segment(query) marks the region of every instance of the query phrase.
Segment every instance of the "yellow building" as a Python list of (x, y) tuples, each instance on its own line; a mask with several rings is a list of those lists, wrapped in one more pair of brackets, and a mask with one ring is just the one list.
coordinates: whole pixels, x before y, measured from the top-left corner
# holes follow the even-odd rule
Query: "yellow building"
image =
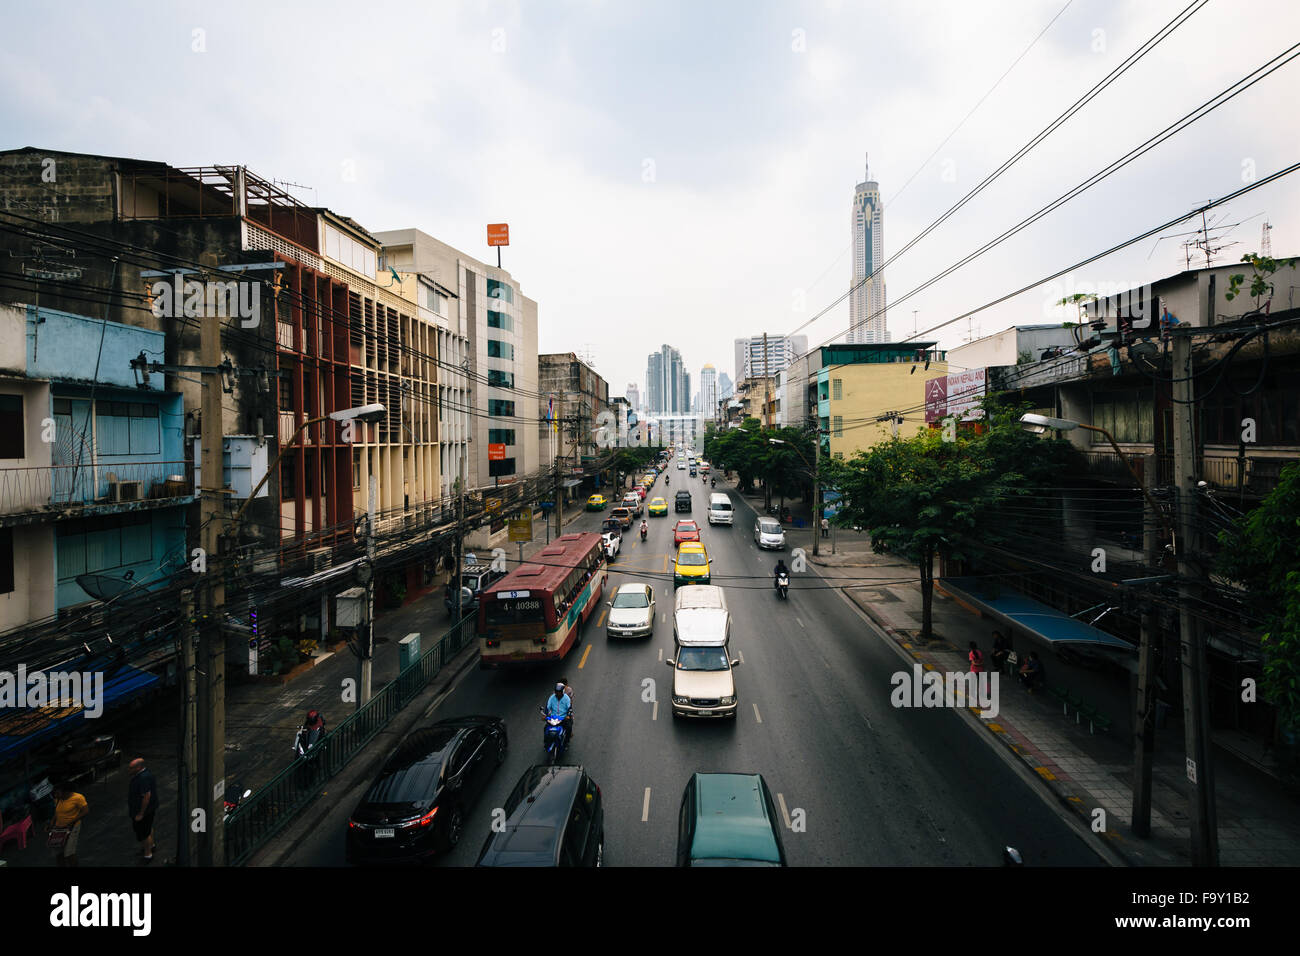
[(821, 367), (809, 370), (806, 387), (810, 416), (814, 407), (824, 436), (822, 449), (835, 458), (848, 458), (898, 434), (908, 436), (925, 427), (926, 380), (948, 373), (943, 351), (936, 351), (934, 342), (828, 345), (813, 353), (813, 362)]

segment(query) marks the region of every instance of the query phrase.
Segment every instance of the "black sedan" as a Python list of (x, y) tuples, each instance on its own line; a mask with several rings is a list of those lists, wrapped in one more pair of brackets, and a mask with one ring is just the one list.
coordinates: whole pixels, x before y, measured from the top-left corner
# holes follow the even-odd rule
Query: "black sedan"
[(497, 767), (505, 760), (507, 752), (506, 724), (498, 717), (468, 716), (447, 719), (414, 731), (399, 744), (349, 819), (347, 837), (347, 859), (350, 864), (422, 862), (455, 846), (462, 835), (464, 820)]

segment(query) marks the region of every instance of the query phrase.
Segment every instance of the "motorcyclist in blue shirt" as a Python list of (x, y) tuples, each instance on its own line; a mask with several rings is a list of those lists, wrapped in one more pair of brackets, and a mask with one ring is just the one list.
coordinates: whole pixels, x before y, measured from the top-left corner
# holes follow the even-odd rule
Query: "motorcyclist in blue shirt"
[(566, 685), (563, 681), (555, 685), (554, 694), (548, 698), (546, 704), (546, 711), (549, 716), (556, 717), (562, 717), (566, 735), (572, 743), (573, 731), (572, 715), (573, 713), (572, 700), (566, 692)]

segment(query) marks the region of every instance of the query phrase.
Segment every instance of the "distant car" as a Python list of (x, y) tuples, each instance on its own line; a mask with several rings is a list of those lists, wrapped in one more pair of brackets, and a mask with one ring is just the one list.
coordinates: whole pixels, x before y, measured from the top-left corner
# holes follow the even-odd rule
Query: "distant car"
[(781, 525), (776, 519), (768, 517), (758, 517), (754, 525), (754, 541), (762, 549), (771, 549), (785, 550), (785, 540), (784, 531)]
[(761, 774), (695, 773), (687, 784), (680, 804), (677, 852), (677, 866), (786, 866), (787, 862), (780, 831), (781, 825), (770, 790)]
[(624, 529), (630, 527), (632, 520), (632, 513), (630, 508), (622, 506), (614, 508), (610, 513), (611, 518), (617, 519), (621, 522)]
[(620, 586), (609, 603), (610, 611), (606, 626), (607, 638), (654, 636), (655, 600), (653, 588), (644, 584), (633, 583)]
[(694, 520), (679, 520), (674, 527), (674, 544), (679, 547), (683, 542), (690, 541), (699, 542), (701, 539), (699, 526)]
[(581, 766), (538, 766), (528, 769), (519, 780), (503, 807), (506, 818), (499, 833), (494, 826), (479, 855), (477, 866), (546, 867), (599, 867), (603, 864), (604, 820), (601, 790)]
[(616, 534), (612, 532), (606, 532), (602, 534), (607, 560), (611, 562), (615, 560), (618, 555), (621, 545), (621, 534)]
[(497, 767), (506, 760), (508, 743), (505, 724), (499, 717), (469, 716), (443, 720), (407, 735), (399, 744), (348, 820), (346, 854), (349, 864), (417, 862), (455, 847), (462, 836), (464, 822)]
[(695, 466), (691, 466), (689, 470), (689, 477), (697, 477), (697, 469)]
[(650, 500), (648, 507), (648, 512), (650, 516), (666, 516), (668, 512), (668, 507), (666, 501), (663, 497), (656, 497)]
[(686, 491), (678, 491), (675, 496), (675, 511), (679, 513), (684, 512), (689, 514), (692, 510), (692, 505), (690, 492)]
[(596, 511), (603, 511), (607, 504), (607, 499), (602, 495), (598, 494), (594, 494), (588, 498), (586, 506), (587, 510)]
[(674, 569), (674, 586), (693, 584), (710, 584), (710, 562), (704, 546), (697, 541), (687, 541), (682, 544), (678, 552)]
[(677, 463), (677, 470), (686, 470), (686, 465), (684, 461), (680, 460)]
[(618, 519), (614, 517), (607, 517), (602, 522), (601, 533), (611, 532), (621, 536), (623, 528), (622, 522)]
[(644, 508), (641, 497), (634, 492), (630, 492), (622, 498), (621, 505), (630, 509), (634, 518), (642, 515)]
[(648, 494), (647, 488), (643, 485), (638, 485), (634, 490), (643, 503), (644, 502)]
[[(504, 576), (506, 572), (494, 570), (489, 566), (475, 565), (463, 568), (461, 576), (462, 595), (461, 604), (461, 615), (477, 611), (482, 592)], [(455, 615), (454, 577), (444, 586), (444, 604), (449, 615)]]

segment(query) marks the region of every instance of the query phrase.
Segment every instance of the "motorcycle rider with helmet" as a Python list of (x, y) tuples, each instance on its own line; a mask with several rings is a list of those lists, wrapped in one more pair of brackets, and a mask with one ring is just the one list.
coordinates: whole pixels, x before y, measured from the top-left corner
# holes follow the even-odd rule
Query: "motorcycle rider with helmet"
[(784, 562), (783, 558), (779, 558), (774, 570), (774, 588), (779, 589), (779, 579), (781, 575), (789, 576), (789, 571)]
[(640, 532), (641, 540), (644, 541), (647, 539), (648, 529), (648, 524), (646, 519), (643, 519), (640, 526)]
[(545, 709), (548, 716), (555, 717), (562, 717), (567, 740), (571, 743), (573, 739), (573, 712), (572, 699), (567, 692), (568, 686), (566, 680), (563, 679), (555, 685), (554, 694), (547, 699)]

